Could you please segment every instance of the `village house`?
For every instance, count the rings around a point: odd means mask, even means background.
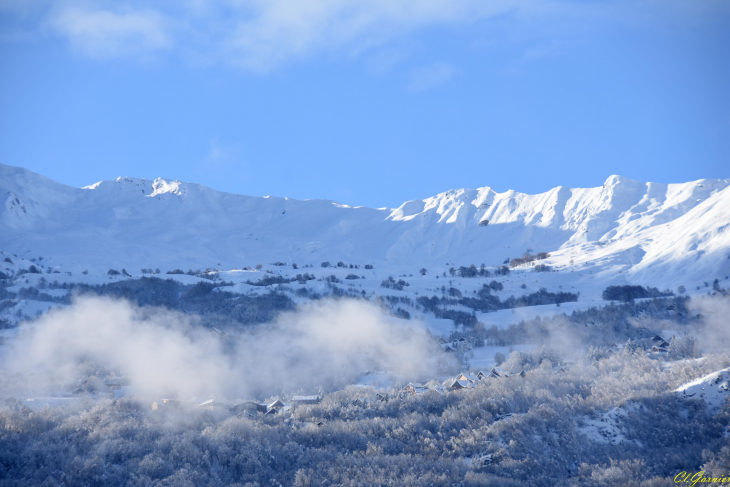
[[[449,385],[448,388],[453,391],[465,389],[473,387],[473,385],[469,381],[463,380],[454,379]]]
[[[268,405],[267,410],[265,414],[275,414],[281,410],[286,408],[286,406],[281,400],[277,399],[272,403]]]
[[[419,384],[409,383],[402,389],[401,394],[410,395],[414,395],[423,393],[428,391],[428,388]]]
[[[158,410],[170,408],[179,408],[181,404],[179,400],[167,398],[161,400],[158,402],[153,402],[151,408],[153,410]]]
[[[479,380],[477,376],[469,374],[461,373],[456,378],[456,380],[463,381],[467,381],[473,384],[474,383]]]
[[[320,399],[319,395],[303,395],[299,396],[292,396],[291,403],[293,406],[298,405],[311,404],[315,404],[319,403]]]
[[[239,414],[245,411],[261,412],[264,413],[267,411],[268,407],[267,405],[258,403],[253,401],[246,401],[236,404],[229,409],[234,414]]]
[[[198,405],[200,406],[198,407],[208,410],[217,412],[226,411],[226,413],[229,409],[228,405],[222,402],[217,401],[214,399],[210,399]]]

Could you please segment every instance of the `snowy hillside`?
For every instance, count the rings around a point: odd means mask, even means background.
[[[712,373],[685,384],[675,390],[679,397],[687,399],[691,398],[703,400],[706,404],[707,408],[713,413],[717,412],[727,400],[730,396],[730,369],[724,369]]]
[[[545,263],[560,271],[589,273],[600,281],[639,283],[662,287],[691,286],[730,274],[730,180],[703,180],[681,184],[643,183],[612,175],[602,187],[583,189],[559,187],[542,194],[528,195],[511,190],[500,194],[489,188],[452,190],[424,200],[408,201],[395,210],[353,207],[324,200],[298,200],[276,197],[255,197],[224,193],[197,184],[159,179],[154,181],[125,177],[74,189],[24,169],[0,164],[0,250],[29,258],[43,256],[55,269],[76,274],[84,269],[100,274],[111,268],[218,268],[222,270],[275,262],[319,265],[323,261],[343,261],[414,272],[423,266],[439,271],[453,265],[500,265],[508,258],[520,257],[526,250],[552,253]]]

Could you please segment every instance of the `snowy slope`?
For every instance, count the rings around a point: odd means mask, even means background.
[[[395,210],[345,206],[331,201],[248,196],[222,193],[201,185],[161,179],[153,181],[126,177],[74,189],[21,168],[0,165],[0,250],[26,256],[45,256],[61,271],[104,271],[110,267],[215,268],[225,269],[278,261],[318,265],[323,261],[342,261],[398,269],[471,264],[498,265],[508,258],[519,257],[528,249],[553,253],[546,262],[564,271],[589,272],[607,281],[640,283],[663,287],[694,284],[730,274],[730,180],[704,180],[681,184],[643,183],[612,175],[602,187],[583,189],[559,187],[542,194],[530,195],[509,191],[500,194],[489,188],[452,190],[424,200],[408,201]]]
[[[674,391],[680,398],[687,398],[700,399],[704,401],[709,411],[714,413],[720,410],[723,405],[730,397],[730,368],[726,368],[712,373],[681,386]]]

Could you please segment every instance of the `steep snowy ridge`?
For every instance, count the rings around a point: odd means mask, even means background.
[[[410,201],[393,210],[352,207],[325,200],[299,200],[275,197],[255,197],[219,192],[201,185],[163,179],[149,180],[125,177],[74,189],[21,168],[0,165],[0,249],[10,252],[52,257],[55,264],[70,269],[81,267],[212,267],[231,268],[258,262],[280,261],[318,264],[323,260],[407,266],[437,265],[500,264],[506,259],[521,256],[528,248],[553,254],[546,263],[568,270],[588,270],[608,278],[663,286],[704,281],[730,274],[730,180],[703,180],[681,184],[642,183],[618,176],[611,176],[601,188],[558,188],[533,196],[510,190],[500,194],[489,188],[451,190],[427,199]]]

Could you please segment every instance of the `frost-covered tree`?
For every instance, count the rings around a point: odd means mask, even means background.
[[[667,351],[670,358],[675,359],[694,358],[699,356],[699,350],[695,338],[690,335],[686,335],[681,337],[673,337],[671,340]]]

